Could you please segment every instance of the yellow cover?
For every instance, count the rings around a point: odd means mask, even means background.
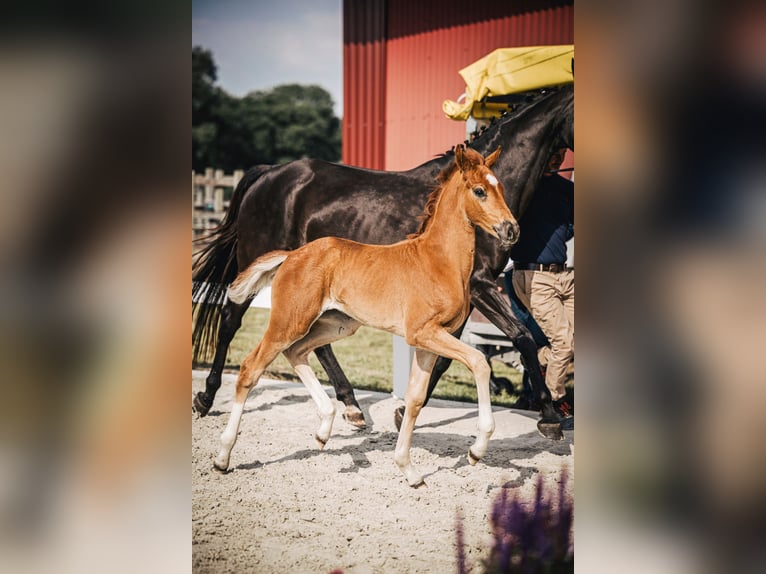
[[[443,104],[443,109],[448,118],[465,121],[475,108],[479,115],[485,115],[489,104],[484,104],[480,101],[486,97],[517,93],[574,82],[573,71],[574,46],[570,45],[500,48],[458,72],[466,82],[466,100],[463,104],[446,99]]]

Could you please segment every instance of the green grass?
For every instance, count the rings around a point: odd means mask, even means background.
[[[392,335],[364,326],[354,335],[333,344],[333,349],[339,362],[354,388],[386,392],[392,392]],[[252,308],[245,315],[242,326],[232,342],[227,359],[227,368],[237,370],[244,357],[257,345],[267,326],[269,310]],[[462,401],[477,402],[477,397],[473,376],[467,368],[454,360],[436,387],[433,397]],[[277,379],[299,380],[289,364],[281,354],[268,368],[266,376]],[[521,373],[501,362],[492,362],[493,372],[497,377],[505,377],[512,381],[517,392],[521,389]],[[518,398],[518,394],[510,395],[504,392],[500,395],[492,397],[492,404],[509,406]],[[326,375],[313,353],[310,358],[312,367],[323,384],[330,384]]]

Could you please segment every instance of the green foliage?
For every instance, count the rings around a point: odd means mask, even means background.
[[[207,167],[214,167],[228,171],[247,168],[253,165],[283,163],[304,157],[338,161],[341,153],[340,121],[334,114],[332,97],[321,86],[293,84],[283,85],[264,91],[254,91],[241,98],[234,97],[215,85],[217,72],[212,53],[200,47],[193,47],[192,52],[192,154],[193,168],[200,171]]]
[[[217,69],[211,52],[200,47],[193,47],[192,52],[192,124],[196,125],[203,122],[205,118],[209,117],[215,101],[217,89],[214,84],[217,78]]]

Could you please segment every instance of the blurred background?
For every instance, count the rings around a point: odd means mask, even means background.
[[[190,527],[188,347],[189,215],[188,199],[190,90],[189,43],[190,7],[180,3],[30,3],[6,5],[0,29],[0,170],[3,175],[0,216],[0,358],[0,550],[4,570],[21,572],[186,571],[190,570]]]
[[[766,464],[762,341],[766,341],[766,180],[763,130],[766,98],[766,10],[760,2],[633,1],[612,3],[578,0],[574,10],[578,60],[576,85],[578,274],[577,320],[579,381],[575,519],[576,569],[588,572],[762,572],[766,561],[763,550]],[[177,3],[74,3],[10,6],[0,34],[0,163],[2,167],[0,341],[0,554],[13,571],[188,571],[191,565],[189,455],[188,321],[189,297],[189,120],[190,114],[189,5]],[[333,102],[333,110],[343,122],[352,111]]]
[[[766,309],[760,300],[766,291],[766,181],[764,140],[760,136],[766,105],[766,12],[763,3],[747,2],[577,2],[575,23],[578,57],[576,89],[578,276],[576,323],[578,332],[579,402],[576,471],[576,562],[582,571],[761,572],[766,562],[762,546],[766,492],[766,450],[759,444],[766,426],[761,406],[766,398],[759,348],[766,335]]]

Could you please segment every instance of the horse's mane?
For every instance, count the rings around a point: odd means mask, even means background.
[[[420,221],[420,225],[417,231],[407,236],[408,239],[413,239],[423,234],[426,230],[432,218],[440,196],[453,174],[457,167],[457,163],[453,161],[437,175],[437,186],[429,194],[424,209],[423,214],[419,217]],[[454,155],[454,147],[452,152]]]
[[[491,118],[489,126],[484,126],[472,132],[464,142],[467,145],[473,145],[486,137],[502,124],[519,116],[530,108],[536,103],[553,93],[558,92],[560,87],[550,87],[519,94],[520,101],[508,104],[508,108],[502,112],[499,116]],[[434,157],[440,158],[454,155],[454,147]]]
[[[550,87],[519,94],[520,101],[508,104],[508,109],[502,112],[501,116],[491,118],[489,126],[485,126],[471,133],[469,137],[464,143],[468,145],[474,144],[496,130],[499,126],[520,116],[532,107],[536,103],[554,93],[559,91],[560,87]],[[443,189],[457,167],[456,162],[452,161],[437,176],[437,185],[434,190],[430,192],[425,205],[423,214],[419,217],[420,223],[418,230],[412,234],[406,235],[408,239],[416,238],[425,232],[433,216],[437,202]],[[439,158],[454,156],[455,146],[435,157]]]

